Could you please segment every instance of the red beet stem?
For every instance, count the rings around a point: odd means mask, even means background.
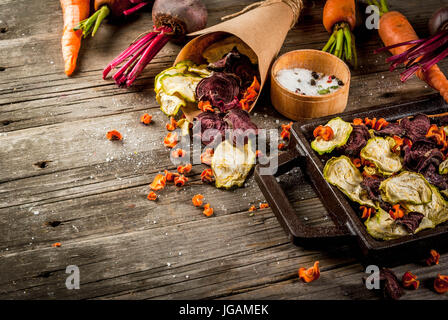
[[[413,40],[399,43],[394,45],[384,47],[377,49],[374,50],[375,55],[376,54],[380,52],[389,50],[390,49],[405,45],[414,44],[424,42],[424,39],[416,39],[418,40]]]
[[[127,10],[123,11],[123,14],[127,16],[128,15],[130,15],[141,9],[143,7],[147,5],[149,3],[147,2],[140,2],[135,6]]]
[[[107,76],[110,71],[125,61],[124,65],[120,67],[113,77],[117,85],[130,87],[146,66],[163,47],[171,38],[172,29],[168,27],[164,26],[159,28],[154,28],[155,31],[147,34],[138,40],[112,61],[103,71],[103,80]]]
[[[430,53],[446,43],[448,39],[443,32],[442,32],[437,35],[429,38],[425,40],[420,44],[413,47],[400,54],[390,57],[385,60],[388,62],[393,62],[389,70],[392,71],[400,64],[405,63],[406,67],[412,64],[417,58],[425,55]]]
[[[141,58],[134,68],[132,69],[127,78],[128,78],[126,82],[126,86],[131,86],[132,84],[145,67],[164,46],[170,40],[171,36],[165,33],[161,32],[162,33],[158,34],[147,48],[143,54]]]
[[[117,82],[117,78],[121,77],[131,66],[138,58],[144,51],[149,45],[151,43],[147,43],[141,47],[122,67],[113,75],[113,79]]]
[[[151,32],[141,38],[131,45],[110,63],[107,65],[103,72],[103,79],[105,79],[110,71],[136,52],[143,46],[147,43],[149,43],[157,34],[157,32]]]
[[[427,72],[431,67],[443,59],[448,56],[448,48],[447,48],[444,50],[439,54],[435,57],[428,61],[423,68],[422,67],[423,72]]]

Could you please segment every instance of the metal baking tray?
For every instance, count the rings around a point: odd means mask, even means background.
[[[323,172],[325,161],[331,157],[327,155],[321,156],[311,149],[310,142],[314,139],[313,132],[316,126],[325,124],[336,115],[326,117],[295,122],[291,131],[291,140],[287,151],[279,155],[277,172],[273,175],[260,175],[261,164],[255,167],[255,178],[261,190],[276,216],[294,244],[301,245],[314,245],[324,242],[328,244],[356,240],[363,260],[368,263],[386,263],[390,264],[403,263],[408,260],[426,257],[431,249],[442,251],[448,247],[448,223],[443,223],[432,229],[424,230],[414,235],[405,236],[398,239],[385,241],[377,240],[368,234],[365,226],[357,213],[359,206],[350,202],[348,198],[339,190],[324,179]],[[306,226],[301,220],[293,208],[276,177],[297,167],[301,168],[302,173],[307,175],[317,193],[334,222],[334,226],[324,227]],[[448,112],[448,104],[438,95],[431,95],[417,101],[369,108],[359,111],[348,112],[337,115],[346,121],[350,122],[355,118],[384,118],[389,121],[393,121],[420,113],[431,115],[440,114]]]

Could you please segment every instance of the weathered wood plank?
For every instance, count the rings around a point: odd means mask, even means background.
[[[57,0],[42,5],[40,1],[0,0],[0,19],[8,24],[8,31],[0,34],[0,80],[0,254],[0,298],[41,299],[109,298],[120,299],[196,299],[201,298],[272,299],[376,299],[377,295],[362,286],[363,268],[353,255],[354,249],[347,246],[311,250],[292,246],[269,208],[250,215],[247,208],[265,200],[251,177],[246,187],[228,192],[199,183],[198,176],[204,166],[195,166],[190,183],[184,188],[167,187],[156,204],[145,199],[153,175],[164,168],[174,169],[162,144],[166,119],[158,109],[152,88],[154,75],[171,64],[180,47],[171,44],[164,48],[132,89],[117,88],[111,80],[102,81],[101,69],[137,36],[152,25],[149,12],[143,12],[128,21],[125,28],[110,24],[104,25],[95,38],[83,42],[78,71],[72,79],[62,73],[60,46],[61,14]],[[390,73],[385,62],[387,54],[373,55],[371,51],[381,46],[376,31],[364,31],[357,37],[361,67],[353,72],[348,110],[411,99],[434,92],[415,78],[401,85],[397,72]],[[289,34],[280,53],[301,48],[321,49],[328,36],[321,24],[322,1],[305,1],[306,7],[299,23]],[[288,193],[304,223],[315,225],[332,224],[305,177],[297,176],[297,190]],[[420,35],[426,35],[426,22],[433,10],[448,1],[403,2],[390,0],[390,7],[406,14]],[[275,128],[287,121],[273,110],[266,92],[253,117],[259,128]],[[253,1],[228,1],[208,0],[209,26],[218,23],[221,16],[239,10]],[[425,267],[417,263],[394,268],[398,275],[410,269],[426,282],[448,266],[447,255],[443,255],[439,266]],[[296,274],[298,267],[311,265],[316,259],[322,263],[322,278],[310,285],[299,282]],[[75,264],[81,268],[81,289],[69,291],[65,287],[65,266]],[[215,209],[215,216],[206,219],[190,202],[194,193],[202,193]],[[427,282],[420,290],[406,293],[405,299],[447,299],[446,295],[435,295]],[[112,128],[122,131],[125,137],[121,145],[104,140],[105,132]],[[155,123],[148,127],[142,126],[137,119],[144,110],[153,114]],[[61,248],[52,248],[51,244],[57,241],[63,243]],[[448,60],[440,64],[444,71],[448,71]]]

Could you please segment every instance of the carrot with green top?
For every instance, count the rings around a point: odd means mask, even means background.
[[[62,47],[62,52],[65,66],[64,69],[67,76],[71,76],[76,68],[76,64],[81,44],[82,31],[75,31],[74,29],[83,19],[87,18],[89,14],[90,4],[90,0],[60,0],[63,14],[63,32],[61,41]]]
[[[352,32],[354,30],[356,23],[356,9],[355,0],[327,0],[324,7],[323,14],[323,23],[325,28],[331,35],[328,41],[322,50],[331,53],[340,58],[351,63],[355,68],[357,65],[357,57],[355,43],[355,38]]]

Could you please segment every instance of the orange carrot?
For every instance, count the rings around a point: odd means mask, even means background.
[[[439,263],[440,255],[436,250],[432,249],[431,251],[430,249],[430,257],[426,259],[426,263],[428,266],[433,265],[438,265]]]
[[[417,276],[413,274],[409,271],[408,271],[403,275],[402,280],[402,284],[404,288],[407,288],[417,290],[419,286],[420,282],[421,281],[417,280]]]
[[[209,183],[214,182],[214,177],[212,169],[205,169],[201,174],[201,181]]]
[[[319,261],[316,261],[313,266],[307,269],[303,267],[298,270],[299,278],[308,283],[312,281],[317,280],[320,276]]]
[[[214,208],[211,208],[209,203],[205,204],[204,207],[203,214],[207,216],[208,217],[212,215],[213,215],[214,210],[212,209]]]
[[[188,174],[192,169],[192,165],[193,164],[189,163],[185,165],[182,165],[178,166],[177,171],[181,174]]]
[[[150,124],[152,120],[152,116],[147,113],[143,114],[140,118],[140,122],[146,125]]]
[[[122,135],[119,131],[115,130],[112,130],[107,132],[106,137],[109,140],[122,140],[123,136]]]
[[[379,27],[379,34],[385,46],[389,46],[401,43],[419,39],[414,29],[405,16],[396,11],[390,11],[385,13],[381,17]],[[424,72],[420,69],[415,73],[418,77],[440,93],[443,98],[448,102],[448,80],[437,65],[433,65],[428,71]],[[400,54],[411,48],[414,44],[410,44],[388,49],[394,55]]]
[[[204,196],[201,194],[197,194],[195,195],[194,195],[192,199],[192,203],[195,205],[193,206],[200,207],[203,203]]]
[[[147,199],[151,201],[153,201],[157,200],[157,194],[152,191],[147,195]]]
[[[356,25],[356,5],[355,0],[327,0],[324,7],[323,14],[323,23],[325,28],[331,35],[328,41],[322,50],[323,51],[328,52],[350,63],[355,67],[357,66],[357,57],[355,43],[355,38],[352,32]]]
[[[89,16],[90,2],[89,0],[59,0],[62,8],[64,24],[62,38],[61,42],[62,46],[62,52],[65,65],[64,69],[67,76],[71,76],[76,67],[76,63],[81,43],[82,31],[80,30],[74,31],[73,29],[83,20]]]
[[[168,131],[172,131],[176,129],[177,127],[177,121],[172,117],[170,117],[170,123],[168,123],[166,124],[166,128]]]
[[[324,7],[323,14],[323,23],[325,28],[329,33],[333,33],[333,27],[336,23],[343,22],[347,22],[349,25],[351,30],[355,29],[356,21],[355,0],[327,0]]]
[[[206,148],[202,154],[201,155],[201,163],[203,163],[207,165],[211,165],[212,158],[214,153],[214,149],[212,148]]]
[[[334,133],[331,127],[319,125],[313,132],[314,137],[318,138],[318,137],[326,141],[333,139],[334,135]]]
[[[442,294],[448,292],[448,276],[446,275],[444,275],[438,274],[436,279],[434,281],[434,288],[437,293]]]
[[[150,188],[155,191],[156,191],[160,190],[164,188],[166,184],[166,178],[165,176],[161,174],[157,174],[154,178],[153,182],[150,184]]]
[[[260,203],[259,208],[262,209],[270,207],[269,206],[269,204],[265,203]]]
[[[389,211],[390,216],[395,220],[401,218],[403,218],[404,214],[404,212],[401,208],[400,204],[397,204],[391,207],[393,208],[390,210]]]

